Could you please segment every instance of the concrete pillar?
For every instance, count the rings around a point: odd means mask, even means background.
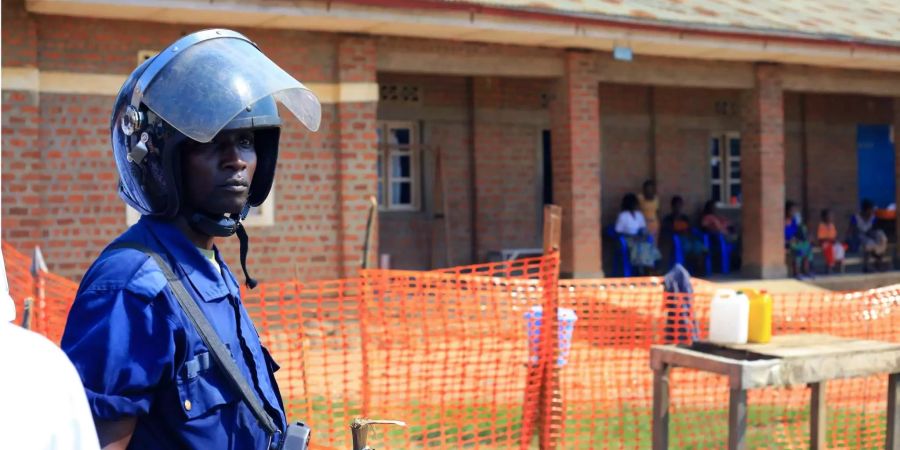
[[[782,81],[779,66],[770,64],[758,64],[754,69],[755,86],[742,95],[742,132],[741,167],[743,187],[742,220],[743,246],[743,270],[746,276],[763,278],[778,278],[787,276],[784,248],[785,157],[784,138],[784,115]]]
[[[596,56],[586,52],[568,51],[565,55],[565,74],[557,83],[554,100],[551,105],[552,160],[554,200],[562,209],[561,276],[582,277],[602,277],[601,248],[600,124],[599,117],[599,87]]]
[[[377,143],[376,126],[378,91],[375,66],[376,50],[375,40],[367,37],[350,36],[342,38],[338,44],[337,80],[340,84],[338,115],[339,150],[338,155],[339,216],[340,277],[354,276],[360,267],[369,207],[368,197],[377,195]],[[370,238],[369,251],[370,267],[377,267],[378,246],[377,228]]]

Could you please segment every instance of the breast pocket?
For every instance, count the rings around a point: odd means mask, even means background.
[[[221,370],[211,359],[210,354],[205,352],[196,355],[193,359],[187,360],[177,378],[177,384],[181,409],[188,420],[202,417],[213,413],[229,404],[236,402],[238,398],[229,382]]]

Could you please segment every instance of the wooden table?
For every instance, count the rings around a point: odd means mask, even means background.
[[[653,448],[659,450],[668,449],[669,403],[669,376],[671,367],[684,367],[728,376],[730,392],[728,449],[746,449],[747,403],[747,390],[772,386],[779,387],[808,384],[811,388],[810,433],[812,449],[824,449],[826,445],[826,420],[825,383],[830,380],[889,374],[888,397],[886,449],[896,450],[900,448],[900,343],[841,338],[833,336],[808,334],[775,336],[769,344],[723,345],[696,343],[691,347],[678,345],[654,346],[651,350],[651,367],[654,372],[653,397]]]

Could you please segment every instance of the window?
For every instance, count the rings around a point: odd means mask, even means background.
[[[418,126],[412,122],[379,122],[377,133],[379,151],[378,156],[378,200],[381,210],[414,211],[420,209],[420,151]]]
[[[742,198],[741,169],[740,134],[734,132],[713,135],[710,139],[710,198],[720,205],[739,206]]]

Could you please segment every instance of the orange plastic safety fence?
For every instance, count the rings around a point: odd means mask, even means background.
[[[537,417],[545,350],[537,334],[548,330],[539,321],[548,294],[555,295],[558,260],[555,256],[429,272],[375,270],[365,271],[364,310],[367,375],[365,413],[373,417],[384,417],[408,421],[409,427],[402,429],[386,429],[382,445],[387,448],[428,447],[453,448],[512,448],[529,446]]]
[[[264,283],[242,297],[258,328],[262,341],[282,368],[276,374],[290,418],[312,425],[314,448],[346,449],[350,447],[349,421],[358,416],[408,421],[408,428],[379,428],[373,439],[380,448],[531,448],[539,441],[547,448],[649,448],[651,435],[652,373],[648,365],[651,345],[691,340],[695,333],[704,338],[715,284],[694,280],[695,294],[664,294],[661,277],[557,281],[557,255],[547,257],[426,272],[367,270],[358,278],[300,284],[296,281]],[[817,333],[900,342],[900,285],[866,292],[834,293],[815,292],[774,295],[774,334]],[[722,448],[726,442],[728,391],[725,378],[677,368],[671,375],[670,445],[674,448]],[[886,376],[830,382],[825,390],[829,407],[828,444],[831,448],[877,448],[884,445]],[[748,438],[751,448],[800,448],[808,446],[808,387],[751,390]],[[43,298],[36,309],[32,327],[58,341],[77,284],[48,273],[34,280],[29,271],[30,259],[2,243],[11,291],[19,309],[26,297]]]
[[[700,338],[705,338],[712,289],[702,286],[698,293],[690,295],[665,294],[654,279],[620,280],[560,281],[560,307],[574,309],[578,314],[567,364],[558,368],[564,425],[555,438],[561,448],[650,448],[651,442],[652,372],[649,368],[649,350],[652,345],[686,341],[691,338],[691,327],[695,327]],[[900,305],[900,285],[866,292],[781,294],[774,296],[774,334],[819,333],[850,337],[900,342],[900,330],[897,316]],[[727,442],[728,386],[724,377],[687,370],[675,369],[670,380],[671,393],[670,444],[673,448],[723,448]],[[877,448],[885,444],[886,376],[859,379],[834,381],[827,384],[826,392],[829,409],[828,437],[831,448]],[[751,448],[803,448],[809,445],[809,388],[801,387],[754,390],[749,392],[750,418],[747,438]],[[691,306],[689,316],[678,315],[687,305]]]
[[[21,323],[25,301],[30,298],[33,302],[30,324],[32,330],[43,334],[56,343],[60,342],[70,308],[78,288],[78,284],[66,278],[47,272],[39,272],[33,276],[30,270],[31,264],[31,258],[19,252],[4,241],[2,247],[7,276],[10,287],[10,293],[16,305],[17,317],[17,323]]]
[[[276,375],[289,419],[303,421],[313,428],[316,448],[350,449],[349,422],[363,413],[364,361],[362,322],[360,318],[362,279],[345,279],[301,284],[296,282],[278,283],[263,283],[253,290],[243,292],[243,302],[256,324],[262,341],[280,367]]]

